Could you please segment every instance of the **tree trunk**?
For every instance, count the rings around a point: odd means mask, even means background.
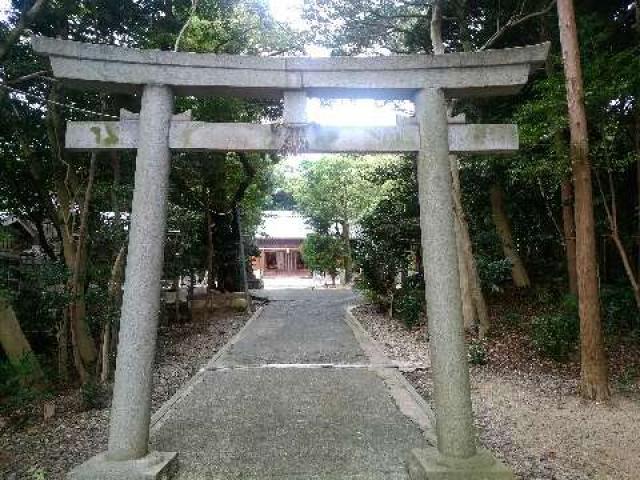
[[[492,215],[498,235],[501,241],[505,258],[509,260],[512,266],[512,276],[515,286],[519,288],[526,288],[530,286],[530,280],[524,264],[515,247],[513,241],[511,225],[505,210],[504,203],[504,192],[502,188],[498,183],[494,183],[490,189],[490,195],[492,211]]]
[[[64,309],[62,313],[62,319],[58,326],[57,338],[58,348],[58,373],[60,378],[63,382],[67,382],[69,380],[68,357],[69,332],[68,309]]]
[[[486,302],[483,293],[475,259],[468,225],[462,202],[458,163],[457,158],[453,157],[455,161],[455,170],[452,170],[453,185],[454,191],[454,206],[459,222],[463,253],[463,257],[466,262],[469,282],[469,287],[472,300],[480,337],[483,337],[489,329],[489,317]]]
[[[561,184],[561,201],[563,225],[563,235],[569,287],[569,291],[572,295],[577,296],[576,250],[574,209],[574,196],[572,180],[569,175]],[[554,144],[557,158],[559,162],[565,163],[566,147],[561,131],[556,131],[554,135]],[[541,41],[543,42],[552,40],[547,27],[547,23],[543,20],[541,23]],[[553,76],[553,59],[548,56],[545,66],[547,77]]]
[[[589,154],[588,135],[581,63],[573,0],[558,0],[557,4],[563,60],[565,73],[570,130],[571,137],[570,150],[575,192],[576,254],[580,323],[581,347],[581,393],[586,399],[605,400],[610,396],[608,382],[608,364],[601,325],[596,249],[591,168]]]
[[[96,346],[86,321],[86,302],[84,292],[86,284],[86,273],[88,252],[87,239],[88,233],[89,207],[91,199],[97,164],[96,153],[91,156],[89,172],[83,199],[83,204],[80,213],[80,223],[77,240],[71,284],[72,299],[70,320],[73,348],[76,361],[81,378],[83,382],[88,381],[92,365],[97,361]]]
[[[350,225],[348,221],[344,221],[342,224],[342,237],[344,242],[345,252],[344,258],[345,280],[345,284],[350,284],[352,280],[353,274],[353,264],[352,251],[350,241]]]
[[[442,0],[432,0],[431,5],[433,11],[432,11],[430,27],[430,33],[433,51],[434,56],[444,54],[445,50],[442,38]]]
[[[471,240],[462,202],[462,195],[459,174],[459,163],[457,157],[450,155],[454,209],[456,233],[456,244],[458,255],[458,266],[460,274],[462,305],[465,328],[470,329],[477,325],[479,336],[483,338],[489,328],[489,320],[486,303],[482,292]],[[442,15],[441,0],[437,0],[432,5],[433,10],[431,21],[431,38],[434,54],[443,54],[445,50],[442,38]],[[456,3],[456,14],[461,25],[466,23],[467,5],[465,1]],[[462,27],[462,40],[465,51],[471,50],[468,28]]]
[[[32,382],[37,382],[43,379],[43,373],[30,345],[28,340],[24,334],[16,316],[13,307],[7,299],[0,297],[0,344],[11,364],[18,365],[25,361],[30,362],[29,379]]]
[[[213,291],[215,288],[214,263],[214,254],[213,231],[213,217],[211,211],[208,206],[205,218],[207,226],[207,259],[208,279],[207,277],[208,289],[209,291]]]
[[[597,177],[606,216],[610,230],[610,234],[622,262],[624,269],[633,291],[637,307],[640,311],[640,285],[632,267],[631,261],[620,236],[618,226],[617,204],[616,197],[615,187],[612,174],[609,170],[608,176],[611,201],[611,205],[609,206],[599,177]]]
[[[120,249],[112,267],[108,288],[109,304],[114,314],[119,313],[122,295],[122,285],[124,280],[127,246],[126,241]],[[111,318],[105,324],[103,330],[101,350],[101,361],[100,382],[107,383],[111,375],[112,358],[114,353],[113,348],[114,344],[113,339],[113,328]]]
[[[11,47],[19,40],[21,35],[24,31],[40,14],[47,1],[48,0],[36,0],[32,6],[20,17],[14,28],[9,31],[4,37],[2,42],[0,44],[0,62],[4,61]]]
[[[576,240],[574,210],[574,201],[573,186],[571,180],[567,179],[561,184],[561,198],[562,208],[563,228],[569,286],[570,293],[577,296],[578,292],[577,282],[576,259]]]
[[[634,131],[634,148],[638,159],[636,162],[636,173],[637,199],[637,235],[636,233],[637,251],[636,270],[640,273],[640,93],[636,98],[634,109],[635,126]],[[640,37],[640,4],[636,3],[637,19],[637,26],[639,35]]]
[[[452,178],[455,223],[456,243],[456,247],[458,255],[458,264],[462,304],[462,310],[465,329],[470,331],[475,329],[478,324],[471,290],[469,266],[467,255],[468,251],[465,247],[465,243],[463,229],[467,227],[462,209],[461,192],[460,188],[458,159],[454,155],[450,155],[450,159]]]

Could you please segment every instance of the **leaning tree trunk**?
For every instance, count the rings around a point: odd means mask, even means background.
[[[475,314],[475,310],[471,293],[469,274],[465,257],[464,249],[461,230],[462,229],[459,217],[455,215],[456,248],[458,255],[458,267],[460,279],[460,286],[462,305],[462,311],[465,330],[470,331],[476,329],[477,321]]]
[[[7,299],[0,297],[0,345],[4,351],[10,363],[15,365],[19,365],[24,361],[30,362],[31,368],[29,378],[30,382],[37,382],[43,379],[43,373],[30,345],[19,323],[14,310],[11,304]]]
[[[88,223],[89,207],[96,170],[96,156],[92,155],[88,178],[80,211],[79,227],[76,240],[73,233],[74,228],[71,210],[71,203],[67,194],[68,190],[67,183],[59,182],[58,191],[60,205],[58,209],[63,231],[62,239],[65,262],[71,273],[71,277],[68,282],[71,298],[68,306],[69,330],[71,334],[71,342],[74,364],[83,383],[89,381],[93,373],[98,354],[95,343],[86,320],[86,308],[85,293],[88,247],[87,249]]]
[[[449,155],[451,168],[456,235],[456,244],[458,255],[458,266],[460,274],[462,305],[465,329],[471,329],[477,325],[479,336],[483,338],[489,328],[489,320],[486,303],[482,292],[467,221],[464,212],[459,174],[459,163],[457,157]],[[432,12],[430,28],[430,34],[434,55],[444,54],[445,50],[442,38],[442,0],[432,1]],[[456,12],[462,24],[465,24],[467,6],[465,2],[458,2]],[[470,30],[463,26],[462,35],[462,40],[465,51],[470,50],[471,46],[468,35]]]
[[[501,241],[505,257],[510,261],[513,281],[516,287],[521,288],[525,288],[530,286],[530,280],[526,269],[523,262],[514,245],[511,226],[510,222],[505,210],[504,203],[504,192],[502,188],[498,183],[494,183],[490,189],[490,195],[493,219],[499,237]]]
[[[464,324],[466,330],[472,330],[477,327],[478,321],[472,288],[471,274],[478,271],[471,272],[470,263],[475,263],[471,248],[467,222],[463,211],[461,189],[459,175],[459,163],[456,156],[449,155],[452,176],[452,180],[456,239],[456,247],[458,255],[458,264]]]
[[[122,287],[124,280],[127,246],[127,242],[125,242],[120,249],[112,267],[108,288],[109,305],[115,315],[120,309],[122,298]],[[105,324],[103,330],[101,352],[101,364],[100,379],[101,383],[107,383],[111,376],[112,359],[114,356],[113,325],[110,317]]]
[[[66,160],[62,157],[64,125],[59,111],[52,102],[47,111],[47,133],[54,161],[58,163],[58,167],[65,170],[65,174],[56,178],[56,201],[55,212],[61,233],[64,259],[71,276],[68,282],[71,299],[68,306],[69,329],[75,366],[83,382],[88,380],[97,358],[97,349],[86,321],[86,307],[84,296],[87,255],[86,243],[88,216],[88,211],[96,168],[96,155],[92,154],[88,180],[83,196],[78,194],[78,183],[73,170],[68,168]],[[77,242],[74,237],[74,221],[72,211],[76,205],[75,196],[83,198],[80,214],[80,226]],[[61,102],[60,86],[53,86],[49,94],[49,100]],[[61,339],[65,338],[66,331],[61,331]]]
[[[558,0],[557,5],[566,84],[571,142],[570,149],[575,191],[576,246],[581,345],[581,394],[588,399],[605,400],[610,396],[608,382],[608,366],[601,323],[597,263],[591,168],[589,153],[588,135],[583,82],[574,6],[573,0]]]

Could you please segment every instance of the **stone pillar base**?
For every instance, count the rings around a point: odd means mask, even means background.
[[[514,476],[506,466],[494,458],[491,453],[486,450],[482,449],[473,457],[466,459],[460,459],[442,456],[435,447],[427,449],[414,449],[411,453],[408,463],[409,475],[411,480],[515,480]]]
[[[67,476],[67,480],[169,480],[177,470],[176,452],[152,452],[139,460],[121,461],[111,461],[107,459],[106,453],[102,453],[90,459],[86,462],[72,470]]]

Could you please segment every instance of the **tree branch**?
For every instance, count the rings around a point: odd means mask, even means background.
[[[16,25],[7,35],[4,41],[0,45],[0,62],[3,62],[10,49],[18,40],[22,33],[27,27],[40,13],[47,0],[36,0],[32,7],[21,16]]]
[[[192,4],[189,12],[189,16],[180,30],[175,42],[174,48],[174,52],[178,51],[181,40],[186,30],[190,24],[196,12],[199,0],[192,0]]]
[[[545,15],[550,12],[556,3],[556,0],[551,0],[547,6],[542,10],[525,15],[522,15],[522,8],[519,13],[512,15],[508,21],[491,36],[479,50],[480,51],[487,49],[490,47],[509,30],[531,19]]]

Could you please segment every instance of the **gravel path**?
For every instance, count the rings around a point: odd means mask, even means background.
[[[529,364],[520,367],[496,368],[492,359],[488,365],[471,367],[472,396],[481,442],[512,467],[518,478],[529,480],[582,480],[586,479],[637,480],[640,474],[640,444],[638,433],[640,426],[640,394],[615,392],[611,402],[604,404],[584,401],[576,395],[577,381],[574,375],[559,370],[549,373],[538,371]],[[403,325],[380,314],[371,305],[364,305],[355,309],[353,313],[376,341],[382,345],[390,358],[401,362],[418,361],[428,365],[428,344],[424,340],[426,332],[425,326],[409,331]],[[404,374],[427,400],[433,388],[428,369]]]
[[[0,478],[9,480],[41,478],[38,474],[46,474],[46,480],[63,479],[67,471],[96,454],[106,449],[109,408],[88,410],[82,408],[81,396],[77,391],[55,397],[52,401],[55,405],[55,415],[48,420],[33,419],[25,425],[0,427]],[[152,395],[152,403],[154,411],[166,401],[210,359],[246,322],[248,316],[218,313],[206,320],[189,324],[177,324],[160,328],[158,350],[154,375],[154,387]]]

